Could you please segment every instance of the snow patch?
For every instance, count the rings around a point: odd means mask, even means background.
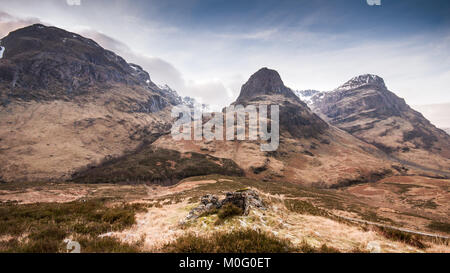
[[[344,91],[358,88],[367,85],[374,85],[384,88],[382,87],[386,88],[384,81],[382,78],[376,75],[370,74],[365,74],[358,76],[354,77],[341,86],[336,89],[336,90],[340,91]]]
[[[4,58],[3,57],[4,52],[6,48],[2,46],[0,46],[0,59]]]
[[[129,65],[130,67],[136,71],[140,70],[136,67],[137,66],[132,65]]]
[[[293,92],[304,102],[309,105],[314,103],[314,98],[323,96],[323,94],[321,91],[315,90],[297,90]]]

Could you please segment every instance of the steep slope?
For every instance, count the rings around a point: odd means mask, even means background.
[[[89,164],[96,164],[105,159],[122,155],[126,150],[133,150],[144,140],[161,134],[170,128],[170,107],[178,102],[178,95],[167,92],[157,87],[150,79],[149,75],[137,65],[129,64],[119,56],[102,48],[94,41],[58,28],[41,25],[33,25],[12,32],[1,40],[0,44],[4,49],[3,56],[0,60],[0,166],[0,180],[10,181],[16,180],[64,179],[69,177],[74,171]]]
[[[410,162],[414,167],[422,166],[424,170],[435,170],[444,175],[450,173],[450,136],[430,123],[423,115],[409,107],[406,102],[387,89],[383,79],[375,75],[362,75],[352,79],[332,92],[327,92],[312,104],[312,109],[330,123],[344,130],[361,139],[378,147],[404,163]]]
[[[206,153],[216,157],[233,159],[245,172],[247,176],[265,180],[291,181],[293,182],[324,187],[335,187],[355,183],[373,181],[391,173],[391,161],[384,159],[384,154],[374,147],[359,140],[347,133],[328,124],[309,109],[307,105],[296,96],[291,89],[285,86],[278,73],[274,70],[263,68],[254,74],[250,78],[242,87],[240,95],[233,105],[256,105],[263,104],[278,105],[280,110],[280,145],[276,151],[266,152],[261,151],[260,147],[261,141],[216,141],[192,141],[188,140],[176,141],[169,135],[163,136],[153,144],[159,147],[177,150],[183,152],[193,152]]]

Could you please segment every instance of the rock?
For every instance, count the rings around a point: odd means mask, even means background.
[[[258,208],[262,208],[264,207],[262,201],[259,197],[259,196],[255,191],[251,190],[247,190],[240,192],[241,191],[235,192],[228,192],[226,195],[225,199],[222,200],[220,204],[223,206],[228,203],[230,203],[242,209],[244,213],[244,215],[248,215],[249,211],[251,207]]]
[[[201,197],[200,205],[190,211],[185,220],[180,223],[184,223],[189,220],[198,218],[201,215],[219,209],[226,204],[230,203],[242,209],[244,215],[248,215],[251,208],[265,209],[264,205],[258,194],[254,190],[245,189],[245,190],[234,192],[228,192],[223,200],[219,201],[218,197],[214,195],[210,194]]]
[[[201,200],[202,203],[206,205],[211,203],[216,204],[218,204],[218,200],[219,201],[217,197],[213,195],[209,194],[204,196],[203,196]]]

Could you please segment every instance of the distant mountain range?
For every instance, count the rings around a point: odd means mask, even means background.
[[[350,80],[331,92],[321,92],[314,90],[295,91],[285,86],[279,74],[275,70],[263,68],[254,73],[242,87],[239,96],[233,104],[277,104],[280,110],[280,146],[275,152],[260,151],[260,140],[252,141],[175,141],[169,134],[173,120],[169,112],[173,106],[181,104],[192,106],[202,111],[208,111],[208,107],[189,97],[181,97],[167,85],[159,86],[152,82],[149,74],[136,64],[129,63],[113,52],[104,49],[94,41],[61,29],[37,24],[14,31],[0,41],[3,52],[0,62],[0,181],[75,180],[81,182],[122,182],[143,181],[164,184],[172,184],[186,177],[216,173],[257,178],[261,180],[286,181],[320,187],[337,187],[378,180],[388,175],[425,173],[431,176],[447,176],[450,169],[450,136],[433,125],[428,120],[387,89],[382,78],[374,75],[361,75]]]

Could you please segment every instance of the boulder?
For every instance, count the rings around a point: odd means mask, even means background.
[[[232,192],[227,192],[224,199],[219,201],[218,197],[212,194],[208,194],[202,197],[201,196],[200,205],[190,211],[185,220],[196,219],[201,215],[219,209],[226,204],[230,203],[242,209],[244,215],[248,215],[251,207],[252,208],[266,209],[265,208],[262,201],[259,196],[256,192],[248,189],[240,191]]]

